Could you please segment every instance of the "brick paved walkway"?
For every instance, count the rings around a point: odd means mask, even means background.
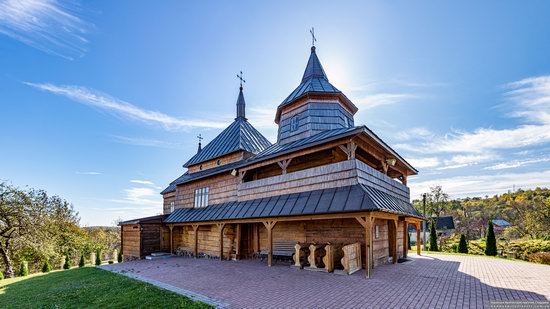
[[[369,280],[364,278],[364,271],[350,276],[346,276],[293,269],[281,262],[269,268],[263,263],[255,260],[225,261],[185,258],[175,258],[152,261],[140,261],[104,266],[102,267],[115,271],[122,271],[155,280],[181,289],[188,290],[236,307],[288,308],[295,307],[324,308],[328,307],[349,308],[395,308],[399,307],[422,308],[471,308],[488,307],[490,300],[550,300],[550,266],[472,256],[430,255],[419,257],[411,255],[411,261],[396,265],[386,265],[375,268],[373,278]]]

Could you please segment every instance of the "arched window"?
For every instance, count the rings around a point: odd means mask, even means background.
[[[291,122],[291,126],[290,130],[293,131],[294,131],[298,130],[299,126],[299,117],[300,116],[296,115],[292,117]]]

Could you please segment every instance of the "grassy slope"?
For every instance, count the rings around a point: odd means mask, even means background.
[[[58,271],[47,274],[39,274],[26,277],[21,277],[10,279],[0,280],[0,308],[33,308],[37,307],[58,308],[94,307],[99,308],[112,307],[119,308],[210,308],[208,305],[190,300],[190,299],[169,291],[163,290],[149,284],[103,270],[91,267],[87,267],[64,271]]]

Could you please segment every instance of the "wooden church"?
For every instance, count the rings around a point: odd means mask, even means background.
[[[126,259],[139,258],[160,251],[196,257],[213,257],[223,260],[261,258],[270,266],[278,259],[293,258],[292,264],[308,268],[323,268],[329,271],[340,268],[351,273],[354,268],[366,268],[368,277],[372,267],[387,263],[394,263],[407,256],[408,224],[416,226],[417,234],[423,217],[411,206],[407,178],[418,171],[366,126],[355,126],[354,115],[358,109],[344,94],[330,83],[316,53],[316,48],[312,45],[310,56],[300,83],[278,107],[275,113],[275,122],[278,126],[277,142],[273,144],[248,122],[245,112],[245,102],[242,83],[238,94],[235,120],[215,138],[193,156],[183,166],[188,170],[161,192],[164,198],[163,215],[122,222],[122,249]]]

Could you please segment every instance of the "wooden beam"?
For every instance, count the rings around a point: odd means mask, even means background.
[[[402,184],[406,186],[407,184],[407,176],[408,175],[404,174],[401,176],[401,180]]]
[[[244,177],[245,177],[246,171],[239,171],[239,177],[240,183],[243,183]]]
[[[241,233],[241,225],[239,222],[237,225],[236,223],[235,236],[235,259],[238,260],[240,259],[241,255],[240,249],[241,247],[241,240],[242,236]]]
[[[403,257],[404,259],[407,258],[408,250],[408,223],[407,221],[403,221],[404,228],[403,231]]]
[[[198,258],[198,231],[199,225],[197,224],[193,224],[192,226],[194,233],[194,257],[197,258]]]
[[[267,230],[268,236],[268,266],[270,267],[272,266],[273,254],[273,247],[272,230],[275,225],[278,221],[265,221],[261,222],[263,223]]]
[[[170,233],[170,252],[171,254],[175,253],[173,251],[173,225],[168,225]]]
[[[346,153],[348,160],[350,160],[355,159],[356,149],[357,149],[357,145],[355,142],[351,141],[343,145],[338,145],[339,148],[345,153]]]
[[[219,223],[215,225],[218,227],[219,235],[219,249],[220,261],[224,260],[223,259],[223,239],[224,237],[223,232],[225,225],[226,224],[220,223]]]
[[[372,221],[370,216],[365,218],[365,224],[364,228],[365,232],[365,258],[366,278],[371,278],[372,253]]]
[[[392,261],[393,259],[393,264],[397,264],[398,258],[398,223],[397,219],[393,219],[395,220],[392,220],[394,227],[394,232],[395,230],[393,237],[394,235],[394,253]]]
[[[420,231],[420,222],[417,222],[415,223],[416,227],[416,243],[417,255],[421,255],[421,248]]]

